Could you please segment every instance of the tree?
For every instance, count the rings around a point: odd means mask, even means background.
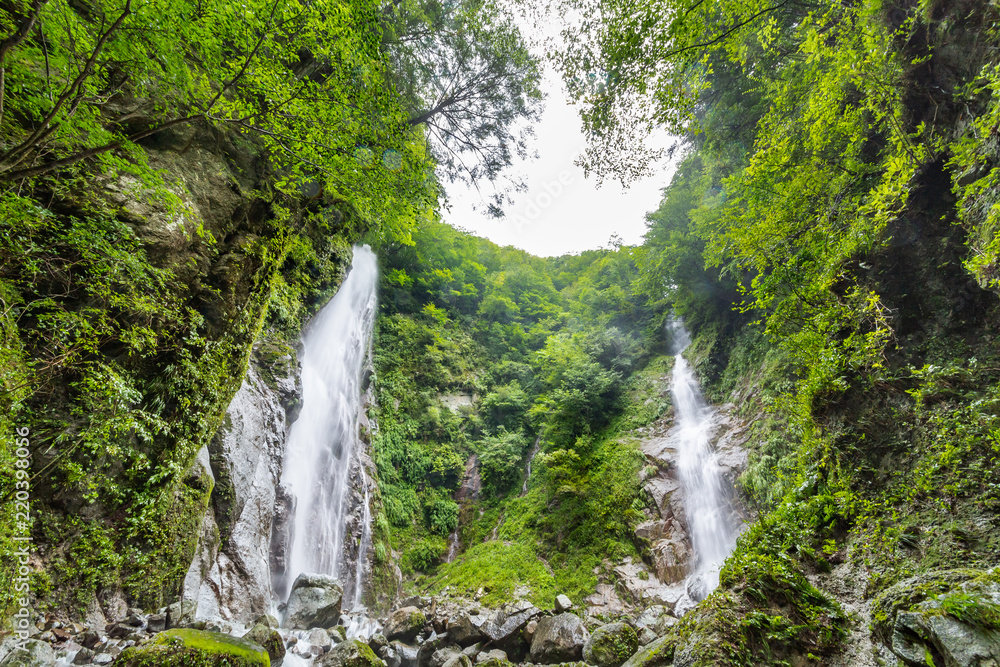
[[[527,158],[531,123],[537,120],[542,96],[539,86],[541,78],[539,60],[530,53],[521,34],[511,18],[489,0],[462,0],[454,3],[437,0],[400,0],[391,6],[392,27],[386,39],[397,89],[406,102],[409,125],[426,127],[433,155],[447,179],[477,186],[483,181],[495,182],[516,157]],[[494,194],[488,210],[499,216],[506,193],[501,189]]]
[[[196,124],[231,133],[252,136],[267,155],[277,189],[295,193],[320,189],[333,199],[348,199],[367,217],[405,228],[433,193],[427,181],[432,169],[422,137],[413,129],[391,86],[381,48],[381,15],[367,0],[300,2],[296,0],[252,0],[236,4],[213,0],[100,0],[82,5],[65,0],[22,0],[0,11],[0,23],[6,36],[0,42],[0,182],[11,183],[92,162],[138,173],[148,184],[156,181],[137,145],[170,128]]]

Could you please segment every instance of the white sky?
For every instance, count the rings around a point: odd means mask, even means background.
[[[617,233],[626,244],[639,244],[646,229],[644,215],[658,207],[662,189],[668,185],[674,170],[673,164],[659,166],[654,176],[634,183],[626,190],[616,181],[606,180],[599,189],[593,178],[586,180],[582,169],[572,163],[585,145],[577,108],[568,104],[564,87],[556,74],[549,70],[542,85],[547,97],[540,122],[535,126],[534,147],[539,155],[538,159],[515,164],[513,169],[524,178],[529,191],[515,194],[513,206],[507,206],[505,218],[497,219],[487,216],[480,193],[459,183],[449,184],[450,210],[442,211],[445,222],[489,239],[502,246],[512,245],[540,256],[554,256],[607,246],[612,235]],[[485,196],[490,192],[488,184],[482,187]]]

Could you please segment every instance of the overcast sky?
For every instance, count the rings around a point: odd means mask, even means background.
[[[513,205],[506,208],[506,217],[501,219],[490,218],[484,211],[479,193],[458,183],[448,186],[452,210],[443,212],[444,221],[502,245],[512,245],[540,256],[554,256],[607,246],[612,235],[617,233],[627,245],[640,243],[645,229],[645,214],[658,208],[662,188],[668,184],[673,172],[673,164],[660,165],[655,176],[633,184],[625,191],[618,182],[606,181],[599,189],[593,179],[585,179],[582,169],[572,163],[585,144],[577,109],[569,104],[563,87],[556,74],[550,71],[542,85],[547,97],[540,122],[536,125],[534,145],[539,157],[513,166],[523,177],[529,191],[515,194]]]

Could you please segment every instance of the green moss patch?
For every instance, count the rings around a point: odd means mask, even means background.
[[[218,633],[188,629],[172,629],[158,635],[154,643],[144,647],[126,649],[114,663],[115,667],[270,667],[270,658],[263,648],[238,638]]]

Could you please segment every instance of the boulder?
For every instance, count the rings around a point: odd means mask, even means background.
[[[258,622],[243,638],[264,648],[270,657],[272,667],[277,667],[282,664],[286,651],[281,635],[272,627]]]
[[[583,648],[590,636],[579,617],[567,612],[556,616],[546,617],[540,620],[533,637],[530,651],[532,662],[546,664],[551,664],[570,661],[579,661],[582,656]]]
[[[172,604],[167,607],[165,623],[167,628],[176,628],[183,627],[194,621],[197,610],[197,603],[192,600],[181,600]]]
[[[624,663],[622,667],[667,667],[672,665],[674,656],[677,639],[671,635],[667,635],[641,648]]]
[[[672,529],[662,537],[654,542],[651,548],[652,559],[658,579],[667,584],[677,583],[685,579],[688,573],[688,568],[692,553],[687,537],[677,521],[673,519],[669,522]]]
[[[21,642],[15,637],[8,637],[0,646],[0,667],[49,667],[55,664],[56,658],[54,651],[48,643],[33,639],[27,639]]]
[[[444,663],[442,667],[473,667],[473,663],[469,657],[463,654],[459,654],[452,657],[446,662]]]
[[[418,662],[418,648],[396,641],[389,643],[389,648],[393,650],[399,657],[401,667],[416,667]]]
[[[461,612],[448,619],[447,630],[450,639],[462,646],[466,646],[480,642],[488,637],[483,628],[487,620],[485,616],[477,615],[473,615],[465,612]]]
[[[304,573],[298,576],[292,586],[284,616],[284,627],[292,629],[307,630],[313,628],[323,628],[336,625],[340,620],[343,589],[338,580],[326,575]]]
[[[263,647],[246,640],[218,633],[191,629],[171,629],[157,635],[153,643],[138,647],[131,647],[122,652],[114,662],[115,667],[145,667],[149,665],[160,667],[186,667],[190,665],[209,667],[267,667],[271,664],[269,656]],[[93,661],[99,665],[98,655]]]
[[[522,632],[529,621],[541,615],[542,611],[526,601],[520,601],[501,609],[487,622],[481,627],[491,642],[501,647],[505,647],[512,643],[520,640]]]
[[[388,640],[412,640],[420,631],[426,622],[426,616],[415,606],[399,608],[391,614],[386,624],[385,635]]]
[[[270,614],[262,614],[255,619],[253,625],[263,625],[269,628],[278,629],[280,626],[278,619],[274,616]]]
[[[905,612],[898,614],[892,638],[891,650],[908,665],[926,665],[926,655],[937,653],[942,657],[946,667],[977,667],[981,665],[1000,664],[1000,631],[973,626],[946,614],[927,614],[919,612]]]
[[[619,667],[631,657],[637,651],[639,644],[637,633],[630,625],[620,622],[605,625],[595,630],[584,646],[583,651],[583,657],[586,662],[597,667]]]
[[[368,645],[357,639],[349,639],[334,646],[331,651],[322,656],[316,663],[319,667],[387,667],[386,663],[381,659],[377,657]]]
[[[504,651],[498,649],[494,649],[489,651],[479,653],[476,657],[475,661],[477,665],[480,665],[489,662],[509,663],[508,656]]]
[[[561,612],[565,612],[570,610],[573,608],[573,604],[569,597],[563,594],[561,594],[556,596],[555,601],[555,607],[556,611]]]
[[[315,628],[309,632],[308,641],[313,645],[323,650],[321,651],[329,651],[332,647],[334,643],[329,633],[325,630],[321,628]]]
[[[442,667],[449,662],[455,657],[462,654],[461,648],[457,645],[451,644],[438,649],[432,654],[428,663],[428,667]]]
[[[164,631],[166,628],[166,620],[167,618],[165,613],[155,613],[149,615],[147,619],[147,632],[156,633]]]
[[[92,650],[85,648],[80,648],[74,656],[72,664],[77,665],[83,665],[91,663],[95,654]]]

